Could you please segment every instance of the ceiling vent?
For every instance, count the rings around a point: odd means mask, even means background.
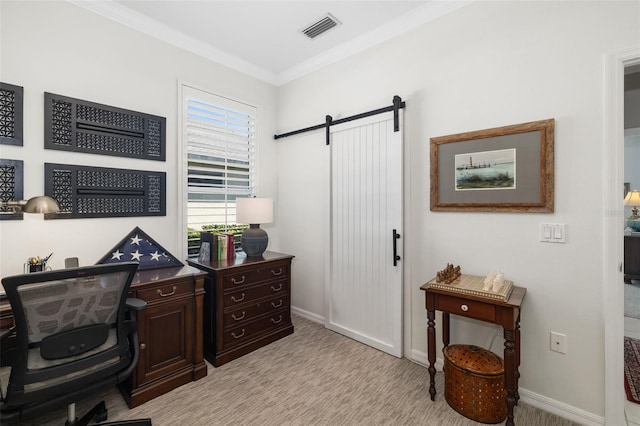
[[[323,34],[333,28],[337,27],[340,23],[337,19],[330,14],[327,14],[316,22],[301,30],[308,38],[313,39]]]

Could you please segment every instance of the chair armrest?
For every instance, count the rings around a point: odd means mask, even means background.
[[[13,328],[8,328],[10,329],[6,329],[0,330],[0,341],[4,341],[5,339],[9,337],[9,336],[13,330]]]
[[[13,365],[16,354],[16,344],[15,325],[9,329],[1,330],[0,339],[0,367],[5,367]]]
[[[145,309],[148,303],[143,300],[135,298],[127,298],[126,301],[126,308],[130,310],[137,311],[139,311]]]

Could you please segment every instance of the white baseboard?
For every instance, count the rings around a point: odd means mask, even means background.
[[[292,314],[295,314],[300,316],[311,321],[324,325],[324,317],[296,307],[295,306],[291,306],[291,310]]]
[[[625,415],[628,426],[640,426],[640,405],[625,400]]]
[[[521,401],[527,404],[540,409],[586,426],[597,426],[605,424],[605,418],[586,411],[552,399],[542,395],[533,392],[526,389],[520,388],[519,391]]]
[[[427,368],[429,364],[428,358],[426,353],[413,349],[411,352],[411,357],[408,359],[417,363]],[[444,364],[444,359],[437,357],[436,360],[435,367],[437,371],[442,371]]]
[[[630,337],[637,339],[640,339],[640,319],[624,316],[624,335]]]
[[[555,400],[520,387],[519,389],[520,401],[542,410],[581,424],[588,426],[605,425],[605,418],[594,414]],[[426,353],[412,349],[410,360],[415,362],[424,366],[428,366],[428,358]],[[436,370],[442,371],[443,365],[443,358],[436,358]]]

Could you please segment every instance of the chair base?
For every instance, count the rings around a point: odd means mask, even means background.
[[[69,404],[68,409],[68,418],[66,422],[65,421],[65,426],[87,426],[95,418],[95,422],[102,422],[106,420],[108,416],[108,412],[104,401],[101,401],[96,405],[80,419],[78,420],[75,414],[75,403]]]
[[[68,408],[68,418],[64,426],[88,426],[90,422],[94,420],[98,423],[107,420],[108,412],[104,401],[101,401],[97,404],[79,420],[75,415],[75,403],[70,404]],[[105,423],[101,423],[101,425],[108,426],[152,426],[151,419],[138,419],[134,420],[127,420]]]

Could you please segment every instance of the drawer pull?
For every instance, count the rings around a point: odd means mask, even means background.
[[[282,274],[283,273],[283,269],[281,268],[279,268],[278,271],[274,271],[276,270],[272,269],[271,272],[273,276],[278,276]]]
[[[281,282],[277,288],[272,285],[271,287],[272,291],[277,292],[281,290],[282,290],[283,286]]]
[[[241,297],[238,299],[234,298],[236,297],[232,295],[231,298],[232,301],[236,303],[243,301],[245,298],[245,293],[242,293]]]
[[[171,296],[175,294],[177,289],[177,286],[173,286],[172,291],[169,293],[164,293],[159,289],[157,289],[157,293],[162,297],[166,297]]]
[[[238,321],[244,319],[246,315],[245,311],[242,311],[242,315],[240,317],[236,317],[235,314],[232,314],[232,318],[236,321]]]
[[[469,309],[468,305],[464,304],[462,306],[461,304],[461,309],[463,312],[467,312]]]
[[[231,333],[231,334],[233,338],[237,339],[242,337],[245,335],[245,331],[244,327],[239,335],[234,334],[236,333],[234,332]]]
[[[282,319],[282,315],[279,315],[277,320],[276,320],[273,318],[271,318],[271,322],[274,324],[278,324],[278,323],[282,322],[283,318]]]
[[[283,305],[283,301],[280,299],[277,304],[273,302],[271,302],[271,306],[274,308],[278,308],[282,306]]]
[[[140,349],[141,350],[147,349],[146,348],[146,344],[144,343],[140,343],[139,347]]]
[[[247,278],[243,275],[241,280],[237,282],[235,278],[231,278],[232,283],[238,285],[244,283],[246,279]]]

